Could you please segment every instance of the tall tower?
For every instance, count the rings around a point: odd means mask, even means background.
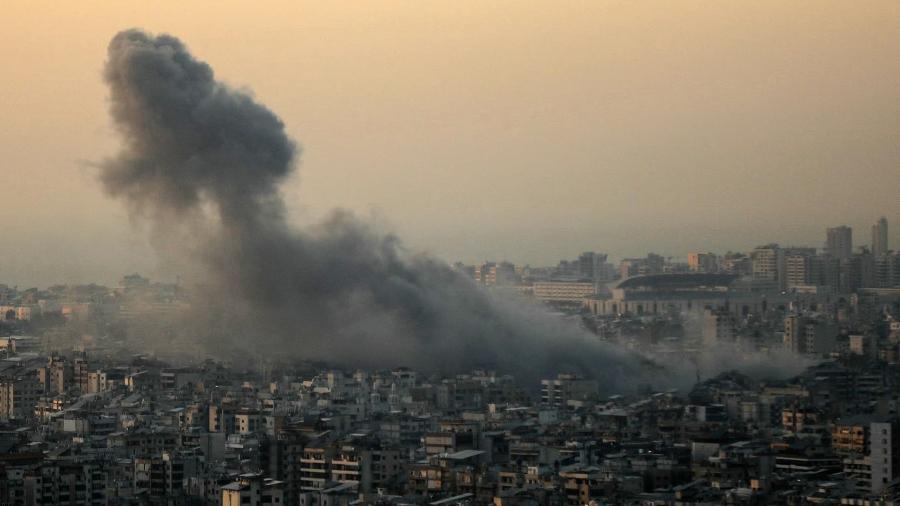
[[[881,217],[872,227],[872,241],[871,246],[872,254],[877,257],[886,254],[888,251],[888,225],[885,217]]]
[[[845,226],[837,226],[839,227],[827,228],[826,233],[825,253],[833,258],[846,259],[851,257],[853,249],[852,244],[852,228]]]

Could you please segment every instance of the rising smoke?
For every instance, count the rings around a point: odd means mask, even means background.
[[[132,30],[119,33],[111,40],[104,77],[110,89],[111,114],[124,142],[121,152],[102,165],[102,182],[112,196],[124,200],[135,214],[151,224],[155,244],[169,261],[193,265],[203,285],[203,293],[193,301],[192,325],[184,325],[185,337],[207,345],[209,351],[225,350],[327,361],[348,366],[384,366],[409,365],[444,372],[466,371],[480,365],[527,378],[569,370],[602,379],[609,390],[647,380],[647,362],[531,308],[525,310],[490,296],[448,265],[427,256],[405,254],[395,237],[380,235],[347,213],[339,212],[314,228],[299,230],[287,223],[279,186],[294,169],[299,149],[286,135],[282,120],[249,95],[217,82],[209,65],[195,59],[178,38]]]
[[[299,149],[286,135],[282,120],[247,94],[217,82],[209,65],[195,59],[177,38],[132,30],[119,33],[111,42],[104,77],[110,88],[112,117],[125,142],[119,155],[103,164],[102,180],[109,194],[126,201],[135,214],[151,221],[155,240],[165,254],[198,264],[205,291],[195,304],[197,324],[190,331],[192,338],[207,342],[214,349],[241,349],[258,353],[323,360],[354,366],[394,366],[403,364],[449,372],[484,366],[531,377],[560,370],[572,370],[622,383],[637,379],[645,363],[633,356],[540,313],[520,310],[493,298],[445,264],[427,256],[406,255],[394,236],[381,236],[343,211],[310,230],[298,230],[287,224],[278,185],[293,171]]]

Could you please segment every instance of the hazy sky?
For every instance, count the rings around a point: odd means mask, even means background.
[[[292,2],[153,2],[4,2],[0,47],[0,162],[4,225],[0,248],[0,283],[45,285],[52,282],[112,281],[134,269],[153,274],[156,262],[142,230],[134,230],[122,206],[103,195],[91,163],[114,151],[118,141],[107,115],[106,90],[99,77],[109,39],[120,29],[135,27],[177,35],[227,83],[252,89],[260,101],[280,115],[304,149],[298,175],[284,188],[296,222],[310,222],[336,206],[353,209],[396,231],[413,250],[426,250],[448,260],[501,259],[545,265],[591,248],[617,257],[655,252],[681,257],[691,250],[749,249],[763,241],[821,246],[826,225],[853,225],[856,245],[870,242],[869,227],[881,214],[889,217],[892,248],[900,247],[900,1],[757,1],[421,2]]]

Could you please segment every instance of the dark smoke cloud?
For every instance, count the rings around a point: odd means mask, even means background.
[[[234,349],[272,355],[331,361],[352,366],[411,366],[453,372],[485,366],[531,378],[561,370],[577,371],[606,380],[606,387],[617,388],[645,379],[646,362],[530,308],[525,310],[490,296],[450,267],[430,257],[406,254],[394,237],[379,235],[347,213],[338,212],[315,228],[298,230],[287,224],[278,186],[293,170],[299,149],[286,135],[282,121],[252,97],[216,81],[211,67],[195,59],[177,38],[132,30],[119,33],[111,42],[104,77],[110,88],[112,117],[125,142],[120,154],[103,165],[102,181],[110,194],[127,202],[134,212],[152,222],[157,238],[168,239],[164,251],[198,267],[205,290],[194,304],[194,325],[186,330],[189,337],[208,344],[211,349]]]

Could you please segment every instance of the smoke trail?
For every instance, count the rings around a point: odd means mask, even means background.
[[[533,311],[523,311],[492,298],[450,267],[427,256],[406,256],[395,237],[378,235],[348,214],[338,212],[314,229],[296,230],[287,224],[278,185],[292,172],[299,149],[286,135],[281,120],[247,94],[218,83],[210,66],[194,58],[177,38],[131,30],[116,34],[110,45],[104,77],[110,89],[112,117],[125,142],[119,155],[103,164],[102,180],[108,193],[127,202],[134,212],[152,222],[155,236],[167,244],[164,252],[198,264],[206,289],[197,304],[196,324],[191,337],[210,340],[211,345],[367,366],[411,365],[451,372],[485,365],[531,378],[558,370],[574,370],[608,380],[607,386],[630,384],[646,365],[632,356]]]

